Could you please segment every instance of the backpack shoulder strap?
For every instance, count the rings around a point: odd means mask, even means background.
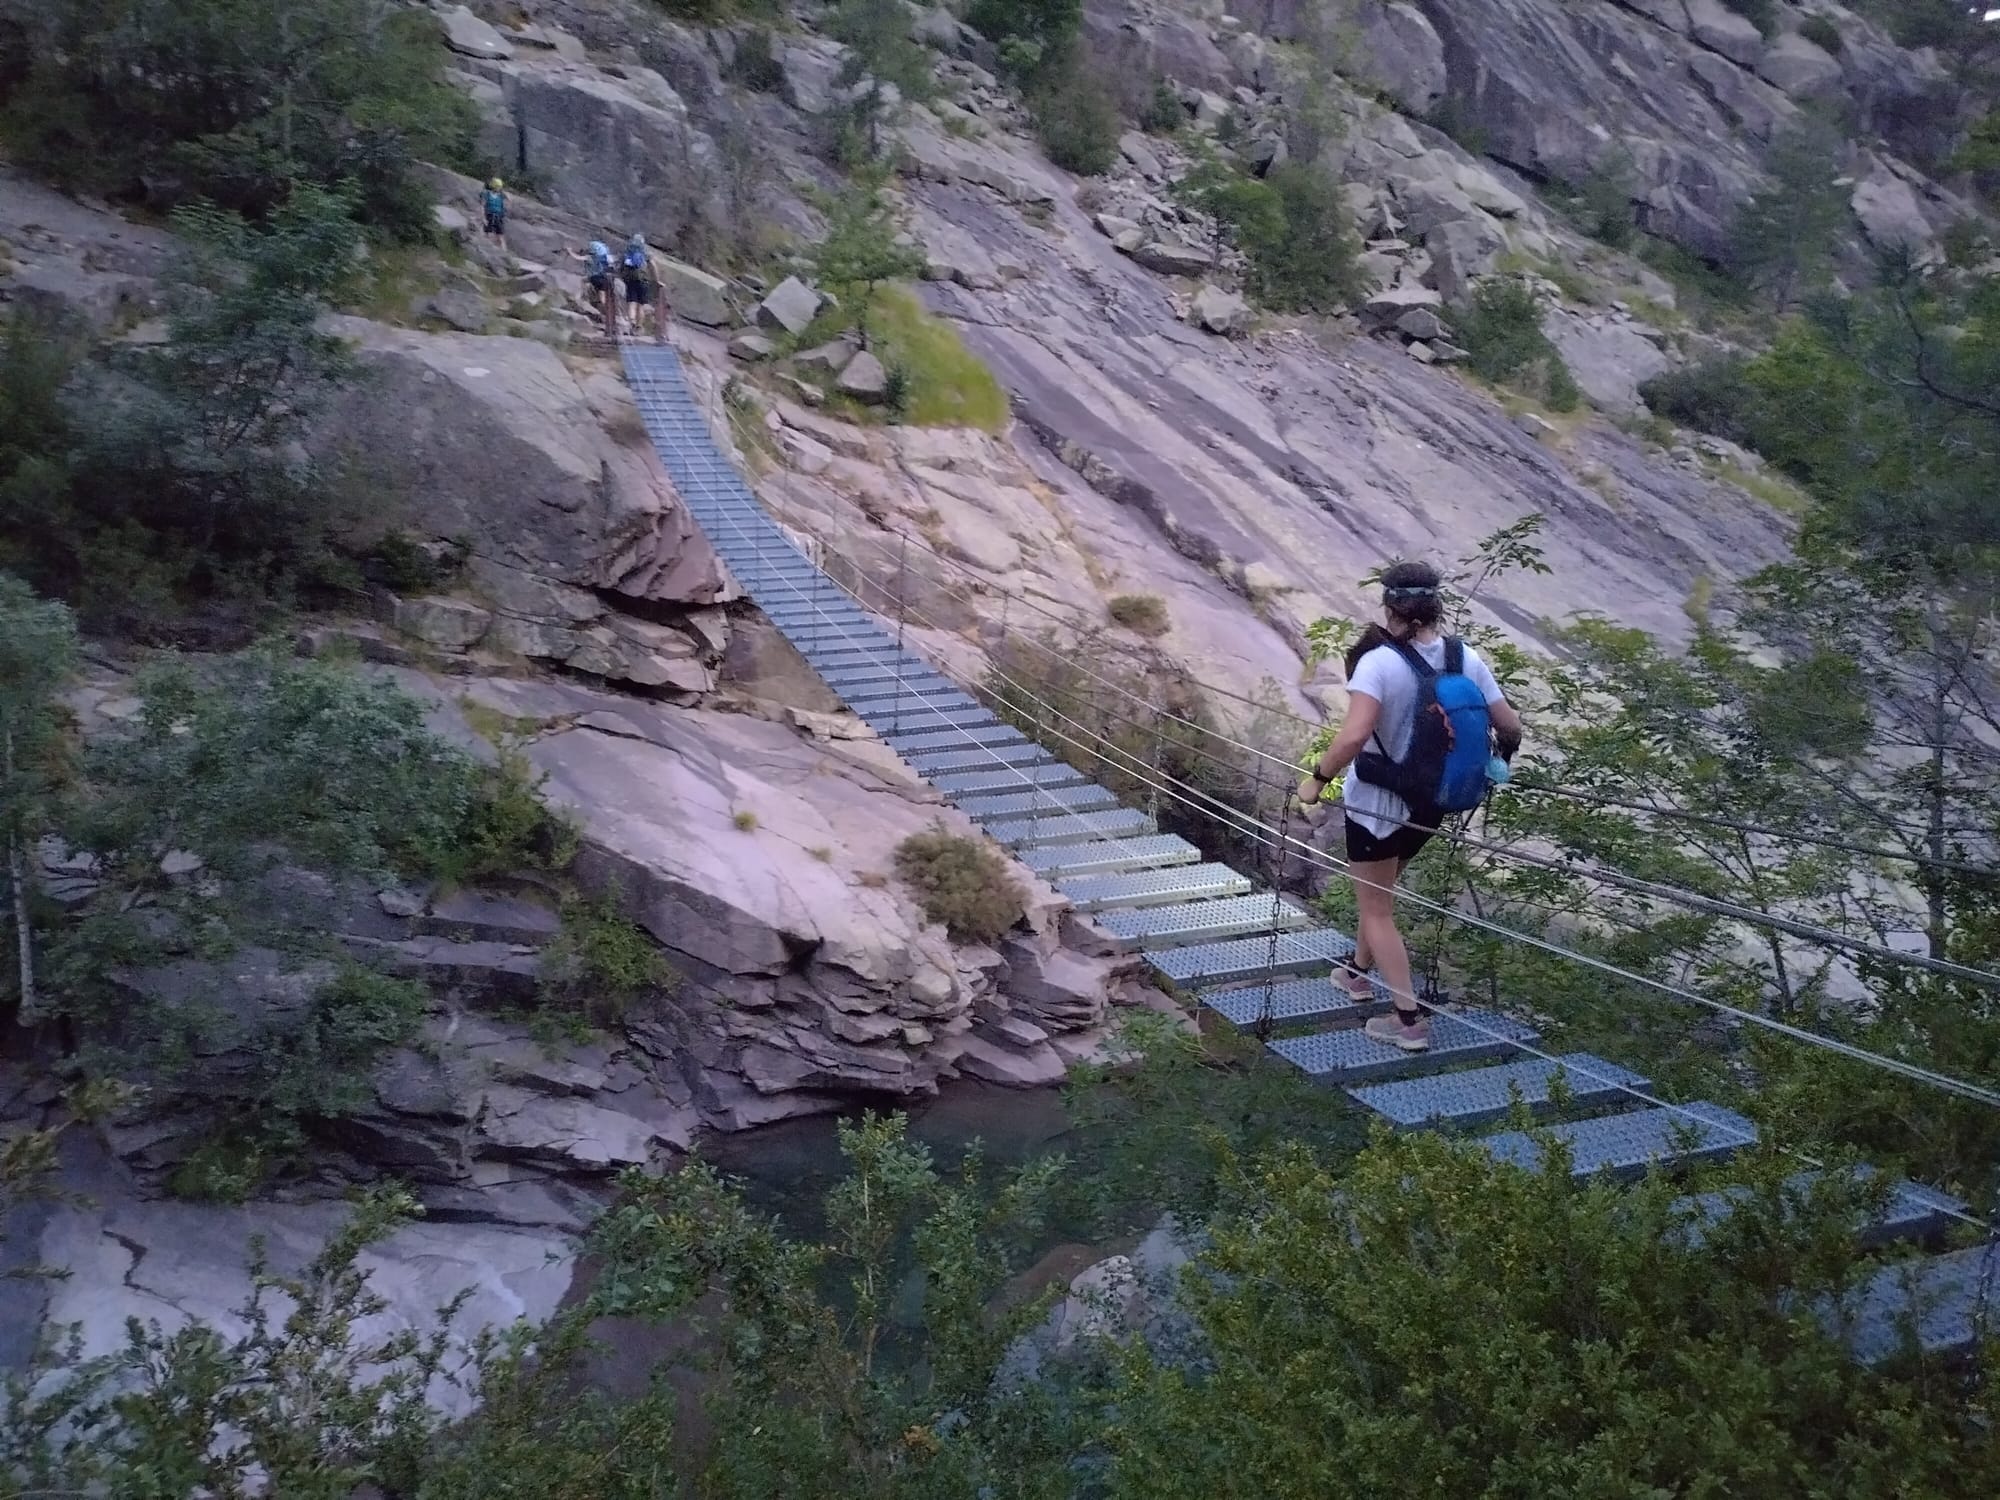
[[[1436,675],[1436,669],[1412,646],[1405,640],[1393,639],[1386,643],[1395,650],[1416,675],[1420,683]]]
[[[1442,671],[1447,674],[1462,675],[1464,671],[1465,655],[1465,648],[1462,638],[1448,636],[1445,640],[1445,657]]]

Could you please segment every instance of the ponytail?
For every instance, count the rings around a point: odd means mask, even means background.
[[[1379,623],[1370,623],[1346,653],[1344,659],[1346,677],[1351,680],[1361,659],[1370,651],[1379,646],[1393,643],[1395,637]]]

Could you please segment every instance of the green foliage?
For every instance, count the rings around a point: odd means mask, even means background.
[[[563,903],[561,932],[544,952],[540,976],[544,1003],[574,1007],[600,1021],[621,1016],[632,1001],[649,992],[673,988],[678,976],[664,958],[657,942],[645,929],[625,915],[615,891],[592,897],[574,896]]]
[[[1025,898],[1003,858],[982,840],[953,835],[940,828],[909,836],[896,848],[896,872],[913,893],[929,920],[943,925],[956,942],[992,944],[1020,921],[1025,911]]]
[[[1485,155],[1491,143],[1490,134],[1477,120],[1468,104],[1459,96],[1448,94],[1438,102],[1425,122],[1445,134],[1474,156]]]
[[[1176,194],[1218,221],[1250,260],[1245,290],[1262,306],[1283,312],[1332,312],[1351,301],[1359,289],[1355,237],[1337,182],[1322,171],[1295,165],[1280,166],[1261,180],[1244,174],[1218,155],[1208,153],[1176,187]]]
[[[20,580],[0,572],[0,857],[6,858],[10,901],[0,916],[0,932],[11,932],[23,965],[32,946],[32,933],[16,927],[27,912],[27,893],[14,891],[14,882],[25,881],[26,850],[46,829],[52,804],[64,777],[63,717],[57,698],[75,669],[79,650],[73,618],[62,605],[38,599]],[[15,995],[16,1001],[33,1001],[31,996]],[[0,984],[0,995],[12,987]]]
[[[825,235],[814,251],[814,266],[820,281],[855,299],[853,325],[864,347],[869,347],[869,318],[880,283],[919,276],[926,262],[918,250],[897,243],[898,230],[877,178],[868,175],[851,187],[834,206]]]
[[[278,849],[324,867],[382,875],[398,870],[460,880],[566,861],[570,841],[542,805],[522,762],[503,756],[498,768],[482,766],[426,729],[419,705],[392,687],[339,665],[254,653],[215,664],[205,681],[183,667],[162,667],[139,680],[143,711],[133,732],[92,746],[87,800],[71,832],[113,867],[142,879],[170,848],[191,851],[212,868],[234,873],[274,857]]]
[[[1157,636],[1165,634],[1171,627],[1171,621],[1164,600],[1155,594],[1128,594],[1115,595],[1108,603],[1108,613],[1115,622],[1142,635]]]
[[[169,338],[159,346],[115,346],[86,363],[59,342],[39,354],[22,346],[44,336],[36,324],[16,324],[8,334],[0,405],[19,413],[31,447],[0,442],[0,558],[45,591],[76,601],[93,624],[136,631],[195,596],[258,600],[335,572],[328,539],[343,517],[328,497],[328,480],[301,447],[320,402],[353,371],[343,343],[320,330],[320,319],[351,283],[357,239],[346,199],[301,185],[257,229],[208,208],[183,209],[174,221],[192,248],[169,285]]]
[[[1028,100],[1038,138],[1051,163],[1080,175],[1097,176],[1109,170],[1118,158],[1117,144],[1122,125],[1114,96],[1101,77],[1099,68],[1078,51],[1055,66],[1042,66]]]
[[[1837,181],[1838,141],[1827,127],[1810,122],[1786,131],[1774,144],[1766,163],[1774,184],[1755,195],[1740,213],[1732,234],[1729,260],[1734,271],[1749,285],[1764,293],[1781,313],[1802,297],[1820,289],[1830,276],[1833,249],[1850,216],[1849,193]]]
[[[1638,194],[1635,163],[1629,151],[1621,146],[1604,155],[1578,184],[1552,189],[1551,196],[1582,232],[1615,249],[1629,249],[1634,243],[1638,232],[1634,201]]]
[[[757,25],[748,28],[738,39],[730,67],[730,75],[735,82],[755,92],[775,93],[783,87],[785,73],[774,52],[772,31],[769,26]]]
[[[1018,79],[1030,79],[1044,64],[1055,64],[1067,56],[1081,31],[1082,0],[975,0],[965,14],[966,23],[999,46],[1005,70]]]
[[[1852,1201],[1819,1204],[1785,1222],[1768,1187],[1701,1252],[1676,1239],[1675,1185],[1660,1178],[1630,1193],[1500,1167],[1434,1136],[1381,1140],[1343,1177],[1283,1152],[1243,1166],[1255,1204],[1216,1223],[1204,1271],[1182,1283],[1205,1342],[1199,1367],[1136,1349],[1120,1365],[1108,1495],[1159,1500],[1307,1495],[1353,1500],[1390,1495],[1514,1497],[1778,1493],[1817,1497],[1974,1496],[1990,1485],[2000,1450],[1983,1430],[1991,1400],[1971,1380],[1886,1378],[1859,1367],[1837,1346],[1785,1310],[1775,1291],[1789,1282],[1808,1296],[1834,1289],[1853,1251],[1834,1248],[1858,1217]]]
[[[1751,21],[1761,35],[1769,39],[1776,33],[1778,21],[1775,0],[1724,0],[1724,4],[1731,10]]]
[[[1008,399],[990,369],[967,347],[952,324],[927,312],[914,292],[901,286],[879,287],[871,301],[870,342],[893,379],[900,370],[908,391],[907,406],[899,418],[913,425],[973,427],[986,432],[1001,432],[1010,417]],[[821,315],[800,342],[807,344],[825,342],[854,327],[858,307],[850,297]]]
[[[1470,370],[1489,381],[1508,384],[1538,398],[1557,411],[1574,410],[1581,396],[1564,362],[1541,329],[1541,309],[1532,291],[1522,281],[1495,278],[1479,286],[1469,304],[1455,315],[1456,332],[1467,349]]]
[[[433,160],[469,168],[476,115],[469,99],[446,82],[437,20],[383,0],[190,0],[165,6],[146,0],[78,0],[58,6],[13,3],[7,6],[23,61],[0,84],[0,134],[24,167],[64,185],[164,209],[204,200],[254,219],[266,218],[303,185],[350,192],[356,216],[387,234],[413,239],[429,235],[431,198],[414,164]]]
[[[1639,393],[1652,412],[1680,425],[1738,442],[1748,442],[1750,435],[1746,421],[1751,395],[1747,358],[1734,355],[1721,355],[1668,370],[1641,383]]]
[[[1828,17],[1821,15],[1810,15],[1801,20],[1798,30],[1800,35],[1831,55],[1838,57],[1844,52],[1845,44],[1844,39],[1837,25]]]
[[[837,157],[843,166],[859,167],[882,156],[881,130],[893,113],[891,100],[922,101],[936,93],[930,53],[910,36],[910,15],[902,0],[841,0],[828,20],[831,33],[851,49],[839,81],[855,94],[845,113]]]
[[[886,367],[883,403],[893,421],[903,421],[909,416],[912,404],[913,378],[908,365],[898,362]]]
[[[1178,134],[1188,119],[1177,91],[1166,79],[1157,79],[1137,122],[1143,130],[1152,134],[1169,136]]]

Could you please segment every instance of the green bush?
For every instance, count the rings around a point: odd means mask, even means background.
[[[289,0],[78,0],[54,6],[11,6],[16,65],[0,75],[0,135],[22,166],[67,188],[86,190],[158,210],[203,201],[261,220],[304,184],[343,191],[361,220],[399,238],[424,239],[432,233],[431,194],[415,164],[432,160],[469,169],[477,116],[469,97],[449,85],[436,17],[384,0],[321,0],[307,25]]]
[[[1844,50],[1844,39],[1838,27],[1828,18],[1819,14],[1805,17],[1800,23],[1799,34],[1831,55],[1840,56]]]
[[[1157,636],[1166,634],[1171,624],[1164,600],[1153,594],[1122,594],[1112,598],[1108,605],[1108,613],[1115,622],[1142,635]]]
[[[1000,47],[1004,70],[1016,78],[1029,79],[1043,66],[1055,67],[1067,59],[1081,30],[1082,0],[976,0],[965,13],[966,23]]]
[[[1481,284],[1468,305],[1455,316],[1456,330],[1468,351],[1470,368],[1485,379],[1504,383],[1547,356],[1551,349],[1541,326],[1541,308],[1533,292],[1521,281],[1495,279]]]
[[[1152,134],[1169,136],[1177,134],[1186,122],[1187,116],[1176,89],[1164,79],[1158,79],[1140,114],[1139,123],[1143,130]]]
[[[729,75],[740,85],[752,91],[774,93],[783,88],[784,72],[774,53],[772,32],[768,26],[758,25],[747,29],[738,40]]]
[[[1005,860],[984,841],[952,835],[941,827],[905,838],[896,851],[896,870],[930,920],[944,926],[955,942],[991,944],[1013,927],[1025,913],[1025,899]]]
[[[1750,413],[1755,394],[1748,377],[1748,362],[1743,356],[1723,355],[1670,370],[1644,381],[1638,391],[1650,411],[1679,425],[1741,443],[1750,440]]]
[[[1637,233],[1635,164],[1629,152],[1621,146],[1609,153],[1574,187],[1556,190],[1553,195],[1582,232],[1617,250],[1632,247]]]
[[[544,951],[540,980],[544,1004],[576,1005],[587,1018],[600,1021],[618,1018],[632,1001],[650,992],[671,989],[678,977],[651,934],[624,914],[615,891],[595,897],[573,897],[563,902],[561,930],[555,942]]]
[[[1117,159],[1121,123],[1114,97],[1096,72],[1095,66],[1079,55],[1042,74],[1031,93],[1030,104],[1037,135],[1051,163],[1080,175],[1094,176],[1108,171]]]
[[[1252,260],[1246,285],[1254,298],[1269,309],[1294,312],[1333,312],[1353,301],[1359,289],[1356,241],[1339,183],[1330,175],[1308,166],[1287,164],[1271,172],[1264,181],[1275,192],[1279,213],[1275,231],[1268,221],[1258,221],[1246,230],[1243,247]]]

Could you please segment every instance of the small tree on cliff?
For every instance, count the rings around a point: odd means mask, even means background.
[[[820,281],[853,296],[854,325],[864,347],[868,346],[867,316],[880,283],[920,275],[925,263],[922,255],[913,248],[896,243],[898,231],[890,207],[882,195],[880,175],[872,175],[855,184],[839,201],[831,214],[828,231],[815,252],[814,267]]]

